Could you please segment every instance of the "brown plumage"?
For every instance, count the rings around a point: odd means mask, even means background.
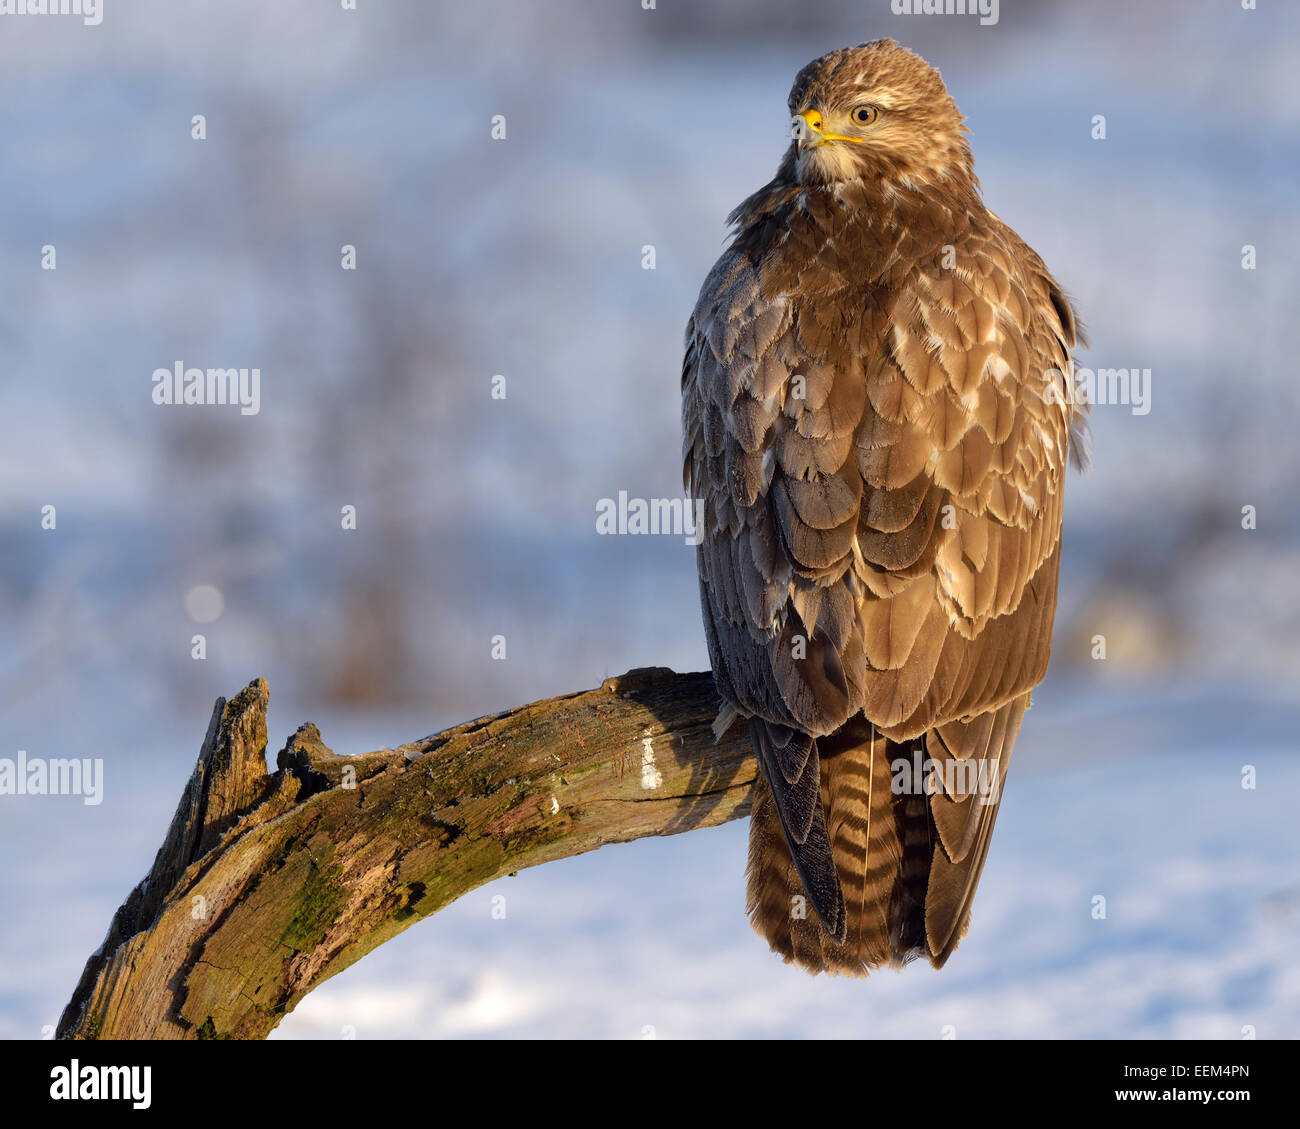
[[[935,69],[890,40],[824,55],[798,74],[788,102],[799,132],[772,181],[735,209],[733,240],[705,282],[687,330],[682,386],[686,485],[706,506],[698,563],[706,634],[719,693],[750,723],[760,767],[750,832],[749,913],[774,950],[810,970],[857,974],[922,955],[942,966],[966,929],[1014,742],[1032,689],[1046,673],[1056,595],[1065,464],[1083,423],[1069,396],[1077,331],[1071,305],[1038,256],[982,203],[963,120]],[[909,786],[901,765],[930,762],[938,790]]]

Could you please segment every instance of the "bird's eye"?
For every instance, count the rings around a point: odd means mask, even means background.
[[[865,126],[873,123],[878,119],[880,112],[878,107],[870,105],[864,105],[854,108],[850,116],[854,124]]]

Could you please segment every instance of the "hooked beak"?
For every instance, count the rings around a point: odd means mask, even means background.
[[[822,114],[816,109],[807,109],[792,117],[792,131],[801,150],[813,149],[832,141],[846,141],[860,144],[863,139],[825,131]]]
[[[822,131],[823,120],[821,115],[817,110],[808,109],[792,117],[792,129],[801,150],[813,149],[825,144],[827,139]]]

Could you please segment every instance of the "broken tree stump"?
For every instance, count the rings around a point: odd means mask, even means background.
[[[268,685],[259,678],[229,701],[218,698],[197,763],[152,868],[115,914],[103,945],[90,959],[57,1027],[61,1038],[264,1038],[309,991],[393,936],[478,886],[521,869],[620,842],[717,825],[747,815],[755,767],[747,726],[734,726],[716,744],[711,726],[720,704],[711,675],[647,667],[606,681],[596,690],[554,698],[467,723],[397,748],[341,757],[325,746],[315,725],[301,725],[278,754],[276,772],[266,770]]]

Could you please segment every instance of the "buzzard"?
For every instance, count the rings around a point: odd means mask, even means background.
[[[1012,751],[1032,690],[1047,670],[1057,588],[1065,463],[1080,460],[1084,407],[1072,402],[1075,311],[1039,256],[983,204],[963,119],[935,68],[889,39],[830,52],[799,71],[788,99],[795,135],[773,179],[732,212],[733,239],[705,281],[688,327],[682,378],[685,482],[705,514],[697,560],[709,653],[723,707],[716,729],[747,717],[759,762],[749,839],[748,910],[753,925],[784,958],[808,970],[860,975],[923,955],[940,968],[964,935]]]

